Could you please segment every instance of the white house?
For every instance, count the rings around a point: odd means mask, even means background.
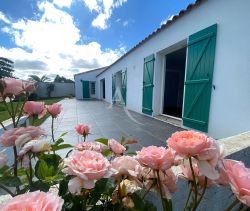
[[[196,3],[190,5],[135,46],[119,59],[97,75],[96,80],[96,97],[111,103],[119,103],[134,111],[152,116],[162,115],[174,118],[179,120],[183,128],[189,128],[205,132],[215,138],[221,138],[250,130],[250,23],[250,0],[197,0]]]
[[[80,73],[74,75],[75,83],[75,93],[76,99],[88,99],[97,98],[96,85],[96,78],[97,74],[98,74],[105,70],[106,67],[101,68],[95,69]],[[103,85],[105,86],[105,84]],[[105,87],[103,88],[105,89]]]

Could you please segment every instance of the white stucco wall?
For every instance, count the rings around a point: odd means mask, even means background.
[[[91,71],[80,74],[75,75],[75,93],[76,99],[83,99],[83,95],[82,84],[81,80],[92,81],[96,81],[96,75],[100,73],[100,72],[104,70],[101,69],[98,69],[94,71]],[[96,88],[96,93],[95,95],[91,95],[91,98],[96,98],[97,94],[97,86]]]
[[[149,40],[120,61],[111,67],[97,78],[97,83],[98,87],[101,79],[105,77],[106,83],[106,101],[111,102],[112,84],[112,73],[127,68],[127,108],[141,113],[142,103],[143,58],[154,53],[156,57],[155,68],[153,104],[154,115],[161,113],[163,91],[162,88],[163,81],[162,72],[164,69],[164,52],[170,51],[171,47],[177,43],[184,44],[190,35],[216,23],[218,24],[217,41],[215,58],[213,84],[216,87],[212,91],[209,120],[208,134],[216,138],[222,138],[246,131],[250,129],[250,58],[250,15],[249,11],[250,5],[250,0],[243,0],[239,1],[233,0],[210,0],[203,3],[199,6],[186,14],[164,30]]]

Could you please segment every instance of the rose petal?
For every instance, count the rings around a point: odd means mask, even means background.
[[[82,180],[77,177],[75,177],[69,181],[68,186],[69,191],[73,194],[80,194],[81,192],[81,190],[83,186],[83,180]]]
[[[197,162],[199,170],[200,170],[200,172],[208,178],[213,180],[218,179],[219,179],[219,172],[216,170],[215,170],[214,166],[210,165],[210,163],[206,161],[202,161],[198,160]]]

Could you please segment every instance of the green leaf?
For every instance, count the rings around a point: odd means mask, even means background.
[[[50,188],[50,185],[47,183],[45,183],[40,180],[33,182],[31,188],[30,186],[30,191],[35,191],[39,190],[44,192],[48,192]]]
[[[60,137],[60,138],[66,135],[68,132],[65,132],[61,134]]]
[[[126,155],[137,155],[137,153],[135,152],[127,152]]]
[[[64,139],[60,138],[52,145],[56,145],[56,146],[64,142]]]
[[[133,203],[134,201],[135,207],[131,210],[135,211],[139,211],[141,210],[148,211],[157,211],[156,207],[150,202],[147,201],[142,199],[138,193],[136,192],[134,193],[133,193],[132,197]]]
[[[11,173],[11,168],[7,166],[2,166],[4,167],[0,168],[0,177],[3,177],[7,175],[11,175],[12,171]]]
[[[60,180],[59,187],[59,196],[63,196],[67,193],[68,189],[68,183],[70,179],[69,175],[68,177],[67,175],[61,182]]]
[[[123,145],[125,145],[126,139],[126,138],[122,136],[120,143]]]
[[[7,176],[5,177],[0,179],[0,183],[9,187],[15,187],[21,185],[21,182],[19,178],[17,177],[11,176]]]
[[[68,148],[72,148],[73,146],[69,144],[63,144],[59,145],[53,145],[51,146],[53,151],[61,150],[64,149]]]
[[[166,207],[167,210],[172,211],[173,209],[172,205],[172,201],[164,198],[163,201],[165,203]]]
[[[35,173],[36,177],[42,180],[46,178],[46,176],[51,176],[49,170],[49,168],[47,164],[44,160],[39,160],[36,165],[35,168]]]
[[[108,149],[105,150],[101,153],[105,156],[108,156],[112,154],[112,151]]]
[[[94,141],[101,143],[105,145],[108,145],[108,139],[102,138],[98,139],[97,139]]]
[[[60,168],[61,166],[60,164],[61,158],[59,155],[55,154],[44,154],[40,156],[39,155],[39,159],[36,164],[35,169],[35,176],[39,179],[43,181],[41,182],[56,184],[63,179],[63,175]]]
[[[102,179],[96,182],[95,187],[91,192],[91,196],[92,198],[91,203],[92,205],[96,205],[96,202],[100,199],[101,195],[105,194],[106,195],[111,195],[115,188],[115,185],[114,180],[105,178]]]

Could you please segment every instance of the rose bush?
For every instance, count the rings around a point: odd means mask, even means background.
[[[177,179],[185,179],[188,183],[189,189],[184,210],[196,210],[202,200],[207,189],[215,185],[230,188],[235,196],[235,201],[227,207],[226,211],[240,206],[243,210],[250,206],[250,169],[246,168],[242,162],[223,159],[223,148],[214,140],[201,133],[193,131],[183,131],[174,133],[167,141],[167,145],[162,147],[152,146],[144,147],[135,153],[129,151],[129,145],[138,143],[136,140],[123,138],[119,141],[112,139],[99,138],[90,142],[85,139],[90,133],[90,126],[86,124],[80,124],[75,126],[76,131],[84,140],[74,146],[63,142],[65,133],[58,137],[54,136],[54,119],[60,115],[62,107],[59,103],[47,106],[42,102],[27,101],[28,93],[34,89],[34,84],[19,80],[6,78],[0,80],[0,96],[6,106],[8,101],[13,109],[9,110],[13,124],[13,128],[8,129],[0,122],[5,131],[0,137],[0,142],[3,147],[13,148],[13,159],[8,160],[4,150],[0,152],[0,189],[5,191],[13,197],[9,202],[0,205],[0,209],[4,211],[14,210],[18,211],[31,210],[37,211],[41,210],[48,211],[88,210],[92,211],[101,210],[156,210],[155,206],[145,198],[151,192],[157,193],[161,200],[163,210],[172,210],[172,194],[177,191]],[[22,114],[30,116],[34,119],[42,117],[47,111],[52,120],[51,135],[39,128],[34,126],[22,127],[18,124]],[[23,99],[20,111],[13,108],[13,102],[18,94]],[[69,149],[65,157],[60,156],[58,150]],[[50,192],[56,189],[57,195]],[[13,160],[13,165],[9,163]]]

